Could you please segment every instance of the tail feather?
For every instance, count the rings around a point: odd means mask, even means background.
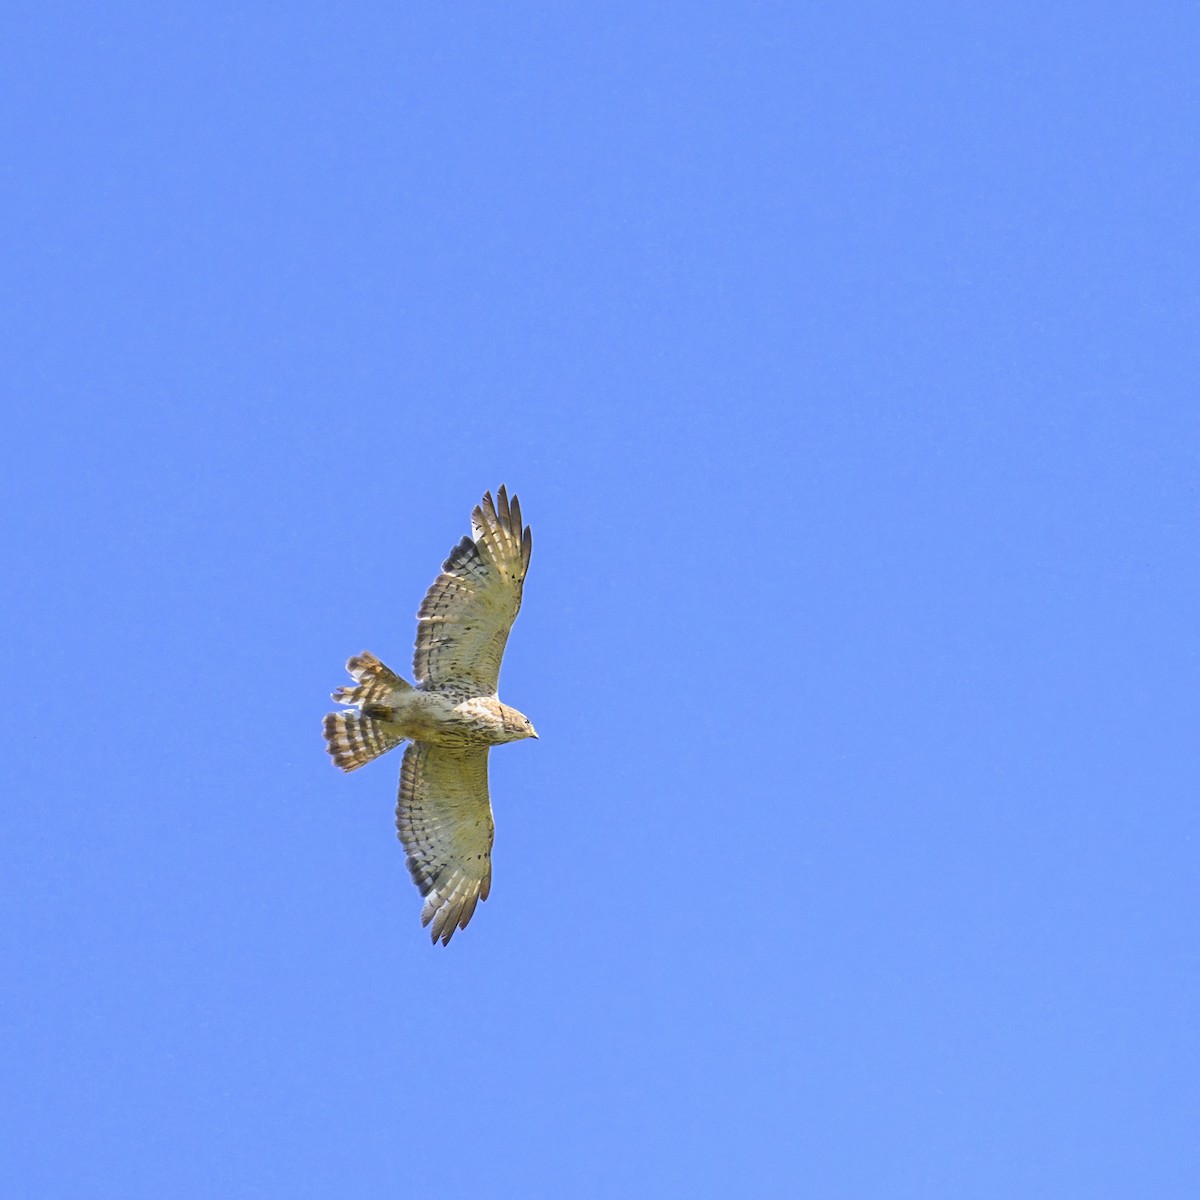
[[[354,770],[389,750],[404,740],[387,722],[395,696],[410,689],[410,685],[367,651],[348,660],[347,669],[356,685],[339,687],[332,695],[336,702],[357,707],[358,711],[331,713],[324,718],[324,732],[328,752],[336,765],[346,772]]]
[[[347,660],[346,669],[358,686],[343,686],[333,691],[332,698],[335,702],[363,707],[369,704],[386,703],[395,693],[411,690],[411,686],[374,656],[367,652]]]
[[[357,769],[400,743],[403,739],[376,719],[357,711],[330,713],[324,719],[324,734],[327,744],[327,750],[336,766],[347,772]]]

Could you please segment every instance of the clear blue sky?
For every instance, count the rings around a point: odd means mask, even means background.
[[[5,1197],[64,1198],[580,1197],[1042,1198],[1193,1197],[1200,1175],[1200,997],[1198,769],[1200,20],[1188,4],[831,5],[595,4],[13,4],[3,19],[3,615],[0,658],[6,683],[2,1158]],[[368,648],[408,674],[417,605],[484,488],[517,489],[537,543],[500,690],[542,734],[491,756],[497,835],[493,895],[449,948],[430,947],[392,826],[398,755],[344,778],[326,760],[319,725],[347,655]]]

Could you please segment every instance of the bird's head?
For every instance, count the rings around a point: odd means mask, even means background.
[[[528,717],[519,711],[508,706],[503,706],[503,719],[505,732],[509,741],[521,740],[528,738],[538,739],[538,735]]]

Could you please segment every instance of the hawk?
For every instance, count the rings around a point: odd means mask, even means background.
[[[486,900],[490,890],[493,823],[486,776],[490,746],[538,736],[528,717],[497,699],[499,669],[509,633],[518,612],[532,547],[531,529],[522,526],[518,498],[500,487],[495,500],[487,492],[471,516],[472,535],[455,546],[419,609],[412,686],[367,652],[349,659],[347,669],[355,684],[338,688],[331,698],[348,708],[324,717],[324,736],[334,764],[349,773],[405,741],[396,814],[397,833],[407,853],[407,867],[425,900],[421,920],[431,931],[433,943],[448,944],[456,930],[467,926],[480,899]]]

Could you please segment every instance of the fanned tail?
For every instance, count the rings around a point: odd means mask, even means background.
[[[347,661],[347,669],[356,685],[338,687],[331,696],[335,702],[353,706],[360,710],[328,714],[324,719],[324,732],[328,752],[337,766],[345,771],[353,771],[405,740],[385,723],[396,697],[412,687],[367,651]]]
[[[332,698],[335,702],[362,707],[372,704],[387,704],[395,693],[411,690],[411,686],[372,654],[365,652],[348,660],[346,668],[358,686],[341,686],[332,693]]]
[[[374,718],[357,711],[330,713],[324,719],[324,734],[327,744],[327,750],[336,766],[347,772],[357,769],[400,743],[403,739]]]

